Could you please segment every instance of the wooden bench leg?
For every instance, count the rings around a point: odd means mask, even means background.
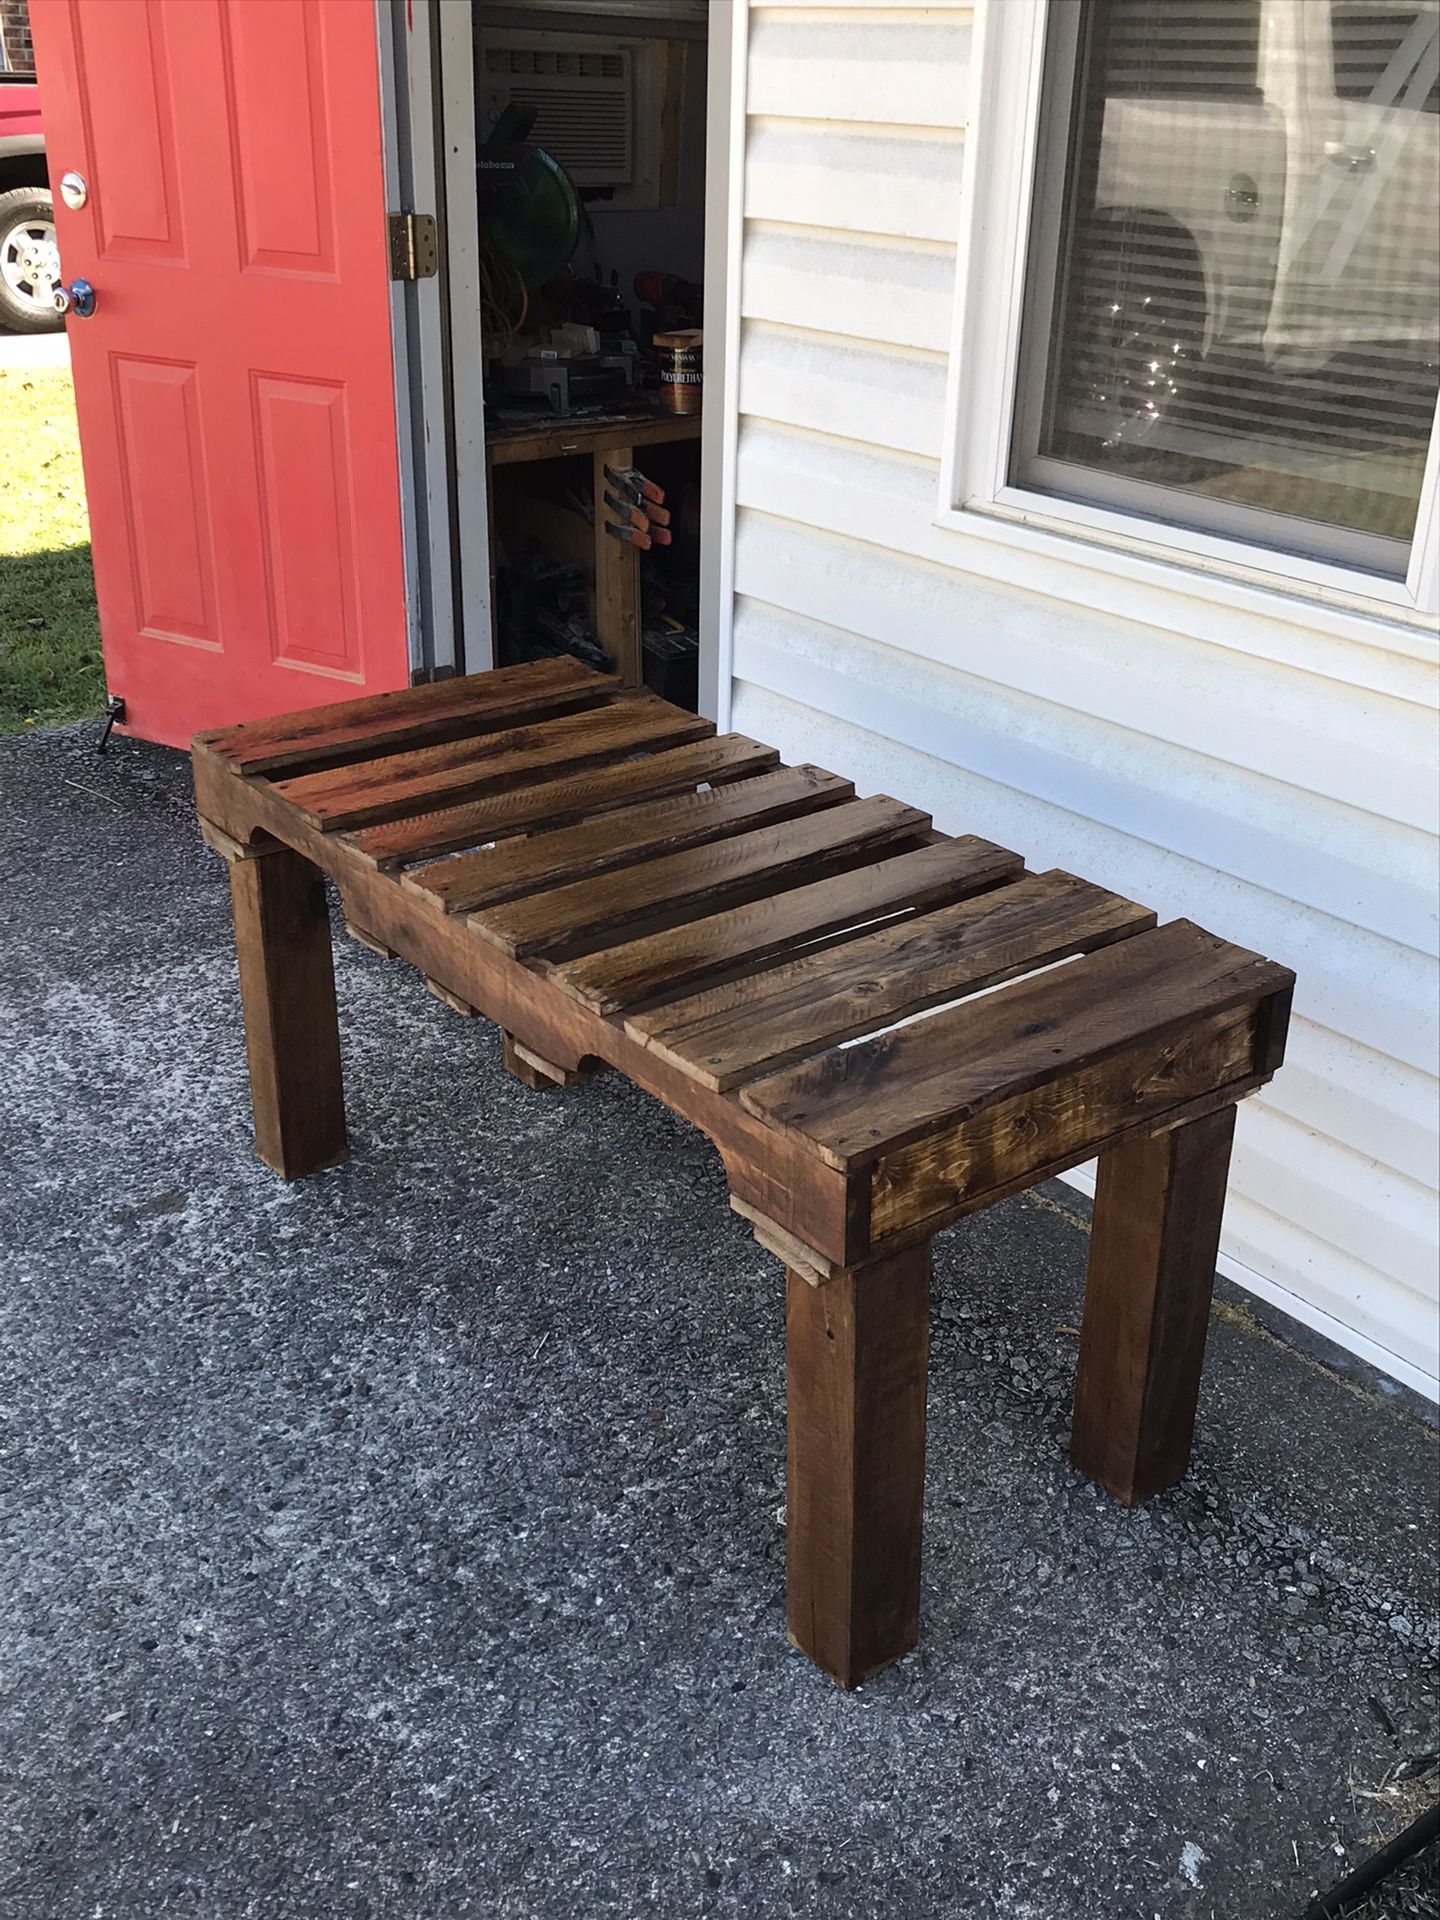
[[[331,938],[323,881],[318,869],[292,850],[281,846],[256,857],[232,859],[229,867],[257,1150],[262,1160],[287,1179],[297,1178],[346,1159],[347,1143]]]
[[[1071,1462],[1128,1506],[1137,1506],[1182,1478],[1190,1458],[1236,1111],[1233,1105],[1162,1134],[1112,1148],[1099,1160],[1071,1443]]]
[[[928,1242],[817,1285],[799,1272],[787,1271],[788,1455],[787,1625],[790,1641],[843,1686],[852,1687],[912,1648],[918,1638],[929,1307],[930,1249]]]

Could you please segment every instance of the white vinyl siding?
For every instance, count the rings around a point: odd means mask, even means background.
[[[1288,1062],[1271,1089],[1243,1106],[1224,1239],[1225,1270],[1406,1379],[1435,1391],[1437,1122],[1436,819],[1439,790],[1433,671],[1410,628],[1399,651],[1375,622],[1375,643],[1307,630],[1304,602],[1277,602],[1273,621],[1240,615],[1203,575],[1176,576],[1176,614],[1164,623],[1091,611],[1067,591],[1067,567],[1017,550],[1012,582],[974,563],[974,536],[936,525],[972,38],[965,5],[794,4],[750,7],[735,530],[732,725],[855,778],[860,792],[888,792],[931,808],[940,827],[979,832],[1021,851],[1034,869],[1060,865],[1294,965],[1299,978]]]

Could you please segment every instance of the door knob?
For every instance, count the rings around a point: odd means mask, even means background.
[[[97,302],[97,292],[87,280],[80,278],[72,282],[68,289],[62,286],[56,290],[54,297],[55,309],[62,314],[72,313],[78,318],[89,318],[94,314]]]
[[[1331,139],[1324,142],[1324,154],[1333,164],[1351,173],[1367,172],[1374,166],[1377,151],[1372,147]]]
[[[1260,189],[1254,177],[1245,173],[1237,173],[1231,179],[1227,187],[1225,197],[1226,212],[1230,218],[1243,223],[1254,218],[1260,206]]]

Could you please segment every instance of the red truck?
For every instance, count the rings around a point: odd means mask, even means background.
[[[39,332],[57,329],[65,324],[54,303],[61,277],[40,110],[40,91],[33,74],[0,72],[0,327],[20,332]]]

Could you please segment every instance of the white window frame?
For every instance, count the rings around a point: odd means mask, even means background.
[[[999,575],[1007,558],[1014,577],[1020,551],[1073,563],[1077,596],[1098,610],[1135,613],[1137,588],[1195,596],[1200,574],[1236,612],[1295,620],[1299,600],[1318,629],[1427,660],[1437,657],[1435,627],[1440,615],[1440,408],[1432,430],[1410,559],[1405,579],[1388,580],[1366,572],[1089,503],[1062,499],[1010,484],[1009,468],[1041,112],[1041,82],[1051,0],[977,0],[971,69],[976,79],[967,131],[954,320],[937,524],[982,540],[993,558],[982,570]]]

